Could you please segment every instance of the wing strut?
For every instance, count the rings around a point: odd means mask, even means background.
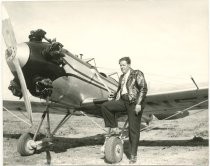
[[[202,101],[185,109],[181,111],[179,111],[176,113],[164,119],[161,120],[167,120],[179,114],[184,113],[184,112],[189,110],[195,107],[204,103],[208,101],[209,100],[206,100]],[[140,130],[140,132],[142,131],[146,131],[144,130],[149,131],[157,127],[157,126],[152,127],[148,126],[146,127],[144,127],[144,128]]]
[[[105,83],[101,78],[99,74],[94,67],[93,69],[92,67],[91,71],[96,75],[99,80],[104,86],[111,95],[111,91]]]
[[[31,127],[32,125],[18,116],[7,109],[8,108],[3,107],[4,111],[5,110],[13,116],[17,118],[25,123]]]

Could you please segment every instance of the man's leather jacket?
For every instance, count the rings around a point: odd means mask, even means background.
[[[144,105],[144,101],[146,97],[147,91],[148,91],[147,86],[146,79],[145,81],[144,75],[140,70],[136,70],[130,69],[130,75],[128,77],[126,85],[127,90],[128,94],[129,102],[131,103],[135,103],[137,105]],[[121,85],[122,79],[124,75],[121,75],[119,81],[118,89],[117,90],[116,95],[117,95],[121,88]]]

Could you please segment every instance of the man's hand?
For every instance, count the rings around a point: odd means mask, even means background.
[[[141,112],[141,105],[136,105],[135,107],[135,111],[136,115],[140,114],[138,113]]]
[[[111,92],[108,97],[108,99],[109,101],[114,99],[114,92]]]

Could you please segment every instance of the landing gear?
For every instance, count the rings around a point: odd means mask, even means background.
[[[107,138],[107,139],[105,143],[105,149],[104,154],[105,152],[105,158],[107,162],[112,163],[117,163],[121,161],[123,157],[123,144],[121,139],[117,137],[111,136],[113,137]]]
[[[123,157],[124,150],[123,146],[124,140],[125,138],[126,140],[127,136],[124,131],[125,131],[125,129],[128,123],[128,119],[127,119],[122,129],[121,133],[117,136],[116,135],[114,136],[107,137],[105,140],[105,142],[102,149],[104,153],[105,157],[105,160],[109,163],[117,163],[121,161]]]
[[[28,156],[34,154],[34,153],[36,149],[33,145],[34,144],[33,137],[31,133],[25,133],[22,135],[21,136],[18,141],[17,150],[21,155],[22,156]]]
[[[51,133],[50,126],[49,109],[50,105],[49,102],[49,98],[47,98],[47,105],[46,109],[43,113],[38,127],[35,133],[36,134],[26,133],[22,134],[18,141],[17,150],[22,156],[28,156],[34,154],[36,150],[39,145],[49,145],[47,144],[53,141],[53,137],[59,129],[60,127],[64,125],[67,120],[71,117],[74,111],[70,113],[69,109],[64,117],[53,131]],[[46,126],[47,133],[46,138],[40,139],[42,140],[37,141],[38,135],[40,131],[40,129],[45,118],[46,116],[47,120],[47,128]]]

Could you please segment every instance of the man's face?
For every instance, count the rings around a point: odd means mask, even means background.
[[[126,61],[122,60],[124,61],[120,61],[120,67],[123,74],[127,73],[130,68],[130,64],[126,63],[128,62]]]

